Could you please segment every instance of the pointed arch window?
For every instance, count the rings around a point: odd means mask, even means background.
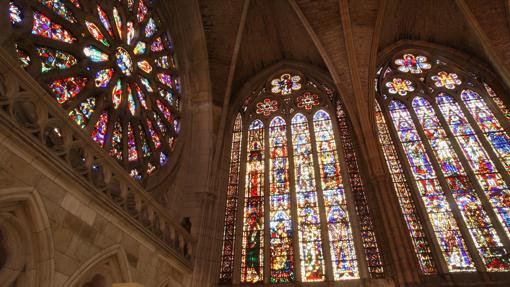
[[[379,139],[393,182],[403,215],[407,225],[421,270],[425,274],[449,272],[493,272],[510,271],[509,253],[510,217],[510,180],[509,173],[510,145],[508,111],[505,104],[484,80],[486,75],[467,68],[441,55],[433,55],[421,50],[397,52],[391,60],[379,69],[376,81],[376,121]]]
[[[342,105],[333,91],[320,81],[296,71],[284,71],[272,76],[247,98],[235,117],[230,148],[230,166],[226,194],[225,222],[220,274],[220,283],[227,284],[273,283],[339,281],[366,277],[379,278],[384,275],[384,271],[372,219],[361,180],[350,134],[349,122]]]

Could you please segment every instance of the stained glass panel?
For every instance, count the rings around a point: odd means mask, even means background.
[[[41,60],[41,71],[44,73],[56,69],[64,70],[69,68],[77,63],[76,58],[70,54],[57,49],[51,49],[43,47],[37,47],[36,49],[39,56]]]
[[[99,117],[99,118],[95,124],[94,130],[93,131],[91,135],[91,138],[102,147],[104,146],[108,123],[109,118],[108,113],[104,112],[103,111]]]
[[[87,78],[83,77],[71,77],[63,79],[52,81],[49,85],[53,95],[59,104],[63,104],[70,99],[75,97],[82,91],[85,86],[87,82]]]
[[[292,134],[292,141],[294,156],[294,163],[296,183],[295,183],[297,202],[299,245],[299,249],[301,257],[301,280],[304,282],[317,281],[324,281],[325,277],[324,262],[320,226],[319,210],[315,180],[314,170],[314,163],[309,129],[306,117],[302,114],[298,113],[293,117],[291,126]]]
[[[361,231],[361,237],[365,254],[366,261],[371,278],[381,278],[385,275],[382,261],[380,254],[373,221],[372,215],[369,209],[368,203],[363,186],[358,166],[356,154],[354,150],[353,140],[350,134],[348,119],[341,102],[337,101],[337,108],[336,113],[338,122],[340,138],[345,156],[345,165],[347,169],[350,186],[353,193]]]
[[[244,212],[243,236],[241,260],[241,283],[254,283],[263,281],[264,251],[264,153],[264,124],[259,120],[255,120],[250,124],[248,132],[248,145],[246,169],[246,182]]]
[[[239,177],[241,161],[242,126],[242,118],[240,113],[236,117],[233,128],[231,149],[230,154],[230,163],[227,189],[226,196],[226,201],[223,240],[220,276],[220,282],[225,283],[230,283],[232,279],[233,274],[234,254],[235,256],[234,247],[236,236],[236,224],[237,220],[236,216],[237,212],[237,201],[239,189]]]
[[[498,218],[505,228],[506,233],[510,235],[510,190],[500,174],[495,167],[493,162],[490,158],[472,127],[467,120],[458,103],[450,96],[446,94],[440,94],[437,98],[437,103],[442,114],[447,122],[449,127],[466,158],[478,181],[497,214]]]
[[[465,242],[440,184],[424,146],[418,134],[407,107],[402,102],[392,101],[389,106],[389,111],[406,157],[410,166],[411,171],[436,237],[443,256],[447,264],[449,271],[453,272],[466,271],[475,271],[474,263],[469,253]]]
[[[66,30],[60,25],[53,22],[46,16],[38,11],[34,11],[33,19],[33,23],[32,34],[36,35],[57,41],[68,43],[73,43],[77,40],[71,34],[71,33]]]
[[[293,238],[290,199],[290,188],[288,171],[289,167],[287,148],[286,123],[282,117],[276,117],[270,122],[269,133],[269,147],[270,163],[269,188],[270,192],[269,197],[270,206],[269,210],[270,264],[270,283],[278,283],[293,282],[295,278],[294,271],[294,251],[292,242]]]
[[[425,232],[424,226],[419,215],[412,196],[410,188],[405,175],[396,150],[387,125],[383,114],[378,103],[376,103],[376,121],[379,141],[381,145],[392,180],[397,197],[408,228],[410,233],[415,253],[417,256],[421,269],[424,274],[433,274],[437,272],[430,244]]]
[[[413,107],[426,137],[440,166],[443,175],[471,235],[487,268],[489,271],[502,270],[509,270],[508,264],[501,261],[499,258],[506,256],[506,252],[487,214],[483,208],[482,204],[475,191],[471,182],[439,121],[430,103],[421,97],[416,97],[412,103]]]
[[[351,279],[359,277],[352,232],[348,212],[346,197],[341,174],[331,120],[330,116],[325,111],[321,110],[316,112],[313,118],[313,123],[316,141],[322,190],[323,188],[325,210],[326,214],[333,270],[335,280],[346,279]]]
[[[471,90],[463,90],[461,94],[461,98],[479,127],[482,131],[485,137],[496,153],[506,170],[510,170],[510,138],[498,120],[482,98],[481,98],[479,94]]]

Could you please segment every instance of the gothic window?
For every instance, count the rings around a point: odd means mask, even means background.
[[[378,100],[376,104],[376,121],[379,139],[391,176],[396,194],[414,246],[414,250],[423,274],[430,274],[447,272],[476,271],[487,272],[510,271],[509,254],[510,216],[509,165],[510,161],[509,112],[505,104],[488,84],[482,73],[478,74],[442,56],[436,56],[420,50],[413,50],[396,53],[388,63],[380,68],[376,81],[376,89]]]
[[[20,63],[48,92],[76,126],[82,129],[96,143],[127,169],[133,178],[141,180],[152,174],[157,168],[166,164],[173,149],[179,129],[181,103],[180,85],[173,45],[166,28],[154,9],[152,0],[35,0],[29,1],[9,0],[9,19],[12,26],[12,48],[17,54]]]
[[[230,164],[226,194],[226,208],[220,276],[220,282],[224,284],[265,282],[273,283],[327,281],[339,281],[365,277],[380,278],[384,273],[373,224],[358,167],[350,132],[348,119],[336,94],[324,84],[297,71],[285,71],[271,77],[244,100],[244,104],[234,117],[230,155]]]

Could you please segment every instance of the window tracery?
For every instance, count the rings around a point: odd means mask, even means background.
[[[135,179],[142,179],[167,162],[167,158],[172,151],[179,132],[180,112],[180,82],[172,42],[150,0],[111,0],[103,1],[55,0],[40,0],[28,1],[10,0],[8,16],[13,28],[12,39],[21,65],[45,87],[58,104],[78,126],[132,174]]]
[[[360,278],[360,260],[365,261],[370,278],[383,277],[384,271],[373,224],[357,165],[350,135],[348,119],[340,102],[336,105],[334,92],[321,82],[295,71],[284,71],[268,79],[265,85],[249,95],[235,118],[232,134],[230,161],[220,278],[220,283],[232,283],[237,280],[241,283],[281,283],[349,280]],[[353,227],[353,221],[361,222],[362,230]],[[352,203],[348,203],[349,197],[354,199]],[[361,242],[356,242],[356,238],[363,238]]]
[[[424,274],[433,274],[439,272],[480,271],[488,272],[510,271],[510,265],[508,251],[510,247],[508,219],[509,197],[508,157],[510,148],[506,105],[496,94],[492,88],[469,70],[452,61],[441,56],[433,56],[425,51],[415,50],[397,52],[390,62],[380,68],[376,80],[376,89],[378,100],[376,107],[376,121],[379,139],[408,228],[421,269]],[[392,84],[399,79],[406,79],[416,87],[404,94],[394,92]]]

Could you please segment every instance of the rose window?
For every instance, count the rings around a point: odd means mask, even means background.
[[[25,1],[11,0],[9,4],[9,19],[12,25],[14,47],[21,65],[45,87],[65,113],[100,146],[129,171],[134,178],[140,180],[151,174],[159,167],[166,164],[172,151],[179,131],[180,93],[180,85],[172,42],[159,17],[152,8],[152,1],[148,0],[43,0]]]

